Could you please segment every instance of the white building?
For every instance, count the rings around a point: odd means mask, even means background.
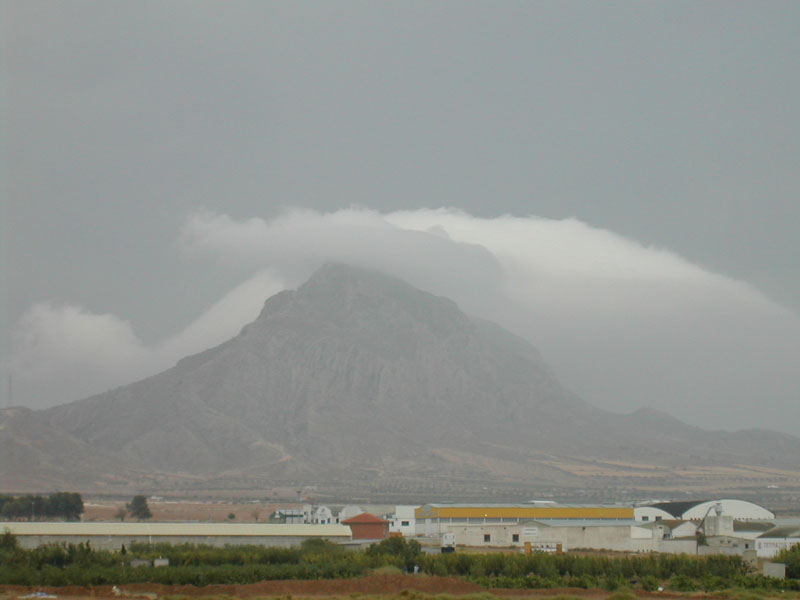
[[[574,520],[555,520],[546,522],[531,521],[523,523],[499,523],[451,524],[447,530],[455,536],[456,545],[476,547],[515,547],[524,548],[528,542],[534,551],[552,552],[560,549],[564,551],[581,548],[629,552],[657,552],[697,554],[697,541],[694,537],[681,539],[672,539],[665,537],[668,527],[660,525],[643,526],[632,521],[627,522]]]
[[[311,521],[314,524],[318,524],[322,525],[334,523],[334,518],[331,509],[326,506],[319,506],[314,509]]]
[[[306,522],[303,509],[291,508],[285,508],[281,509],[278,509],[275,513],[276,518],[284,523],[291,524],[302,524]]]
[[[366,512],[356,505],[345,505],[340,511],[336,518],[336,523],[340,523],[346,520]]]
[[[775,518],[774,513],[754,503],[742,500],[732,499],[719,499],[715,500],[708,500],[661,502],[634,507],[634,520],[645,522],[672,519],[701,521],[709,516],[720,515],[728,516],[737,521],[764,520],[770,520]]]
[[[788,549],[800,543],[800,525],[777,527],[763,534],[756,539],[756,552],[758,557],[771,558],[777,555],[781,550]]]
[[[661,529],[661,533],[656,532],[655,535],[667,540],[671,539],[692,538],[696,538],[698,528],[697,524],[690,521],[685,521],[673,519],[664,519],[657,521],[653,521],[645,523],[637,521],[636,525],[654,530]]]
[[[416,519],[415,514],[416,506],[408,505],[396,505],[395,512],[390,518],[390,532],[399,532],[405,537],[413,537],[416,532]]]

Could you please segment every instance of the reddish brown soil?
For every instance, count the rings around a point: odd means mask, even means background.
[[[203,587],[187,586],[172,586],[143,583],[122,585],[123,598],[146,597],[146,594],[200,596],[225,595],[239,598],[279,596],[290,594],[294,596],[337,596],[353,594],[396,594],[406,590],[410,590],[433,594],[447,593],[454,594],[467,594],[485,591],[482,587],[474,583],[454,578],[428,576],[394,575],[375,575],[353,579],[321,580],[275,580],[243,585],[211,585]],[[29,588],[17,586],[0,586],[0,594],[16,597],[35,591],[56,595],[60,598],[76,597],[115,598],[111,586],[84,587],[43,587]]]
[[[121,596],[114,595],[111,586],[81,587],[76,586],[48,587],[0,586],[0,600],[11,599],[34,592],[43,592],[54,595],[60,599],[83,600],[152,600],[156,597],[171,596],[226,596],[237,598],[292,596],[297,597],[340,597],[358,595],[397,595],[407,590],[433,595],[440,594],[463,595],[488,592],[478,585],[458,578],[386,574],[352,579],[324,580],[276,580],[244,585],[177,586],[143,583],[121,585]],[[604,600],[611,593],[598,589],[561,588],[524,590],[516,589],[491,589],[488,593],[503,598],[542,598],[565,595],[578,597],[585,600]],[[636,591],[632,594],[643,599],[678,600],[710,600],[718,597],[702,593],[684,594]]]
[[[156,501],[148,500],[148,505],[153,516],[152,521],[193,521],[216,522],[266,522],[270,514],[280,507],[295,506],[285,503],[281,505],[265,502],[255,503],[209,502],[174,501]],[[116,519],[117,512],[125,506],[125,502],[121,501],[92,502],[86,501],[83,517],[83,521],[112,521]],[[230,514],[234,514],[234,519],[229,519]]]

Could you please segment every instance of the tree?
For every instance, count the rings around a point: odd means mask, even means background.
[[[140,521],[148,519],[152,517],[152,514],[148,506],[146,496],[142,495],[135,495],[131,502],[126,504],[126,508],[132,517]]]
[[[116,517],[120,522],[124,521],[128,513],[125,507],[121,507],[116,511],[115,515],[115,519]]]
[[[51,494],[47,500],[48,507],[48,516],[59,516],[69,521],[79,521],[84,510],[81,494],[73,492],[59,492]]]

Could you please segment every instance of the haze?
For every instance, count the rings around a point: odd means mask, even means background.
[[[163,370],[185,355],[224,341],[256,316],[267,296],[302,282],[320,263],[333,260],[382,269],[426,290],[451,297],[466,311],[498,322],[534,342],[565,385],[598,406],[625,412],[649,405],[706,428],[769,427],[800,435],[800,235],[800,169],[799,7],[796,3],[368,2],[275,3],[261,2],[25,2],[3,3],[3,326],[5,377],[3,403],[47,406],[76,399]]]

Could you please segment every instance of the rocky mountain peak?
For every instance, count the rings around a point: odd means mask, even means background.
[[[75,456],[88,465],[88,456],[104,456],[95,471],[114,473],[124,464],[136,470],[202,478],[247,477],[296,482],[357,481],[376,476],[418,481],[422,474],[445,473],[464,482],[476,477],[528,479],[565,477],[552,458],[628,460],[672,465],[695,461],[740,464],[755,461],[779,466],[800,453],[800,439],[759,433],[734,435],[705,431],[649,410],[626,417],[594,408],[564,389],[531,344],[497,325],[468,317],[451,300],[428,293],[388,275],[334,263],[325,265],[295,291],[282,291],[267,300],[259,317],[232,340],[180,361],[174,368],[122,388],[15,419],[27,425],[0,429],[0,451],[15,459],[4,468],[13,473],[32,464],[61,465],[60,456]],[[532,459],[543,460],[536,476],[529,465]]]

